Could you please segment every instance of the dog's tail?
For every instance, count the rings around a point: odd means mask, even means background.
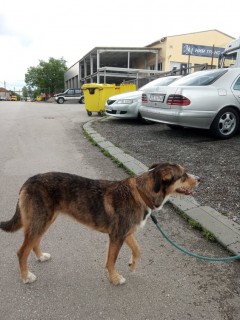
[[[8,221],[4,221],[0,222],[0,229],[1,229],[7,232],[14,232],[20,229],[22,226],[21,218],[20,213],[20,209],[18,204],[17,204],[15,213],[13,217]]]

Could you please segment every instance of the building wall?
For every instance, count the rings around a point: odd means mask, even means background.
[[[11,96],[10,97],[10,92],[4,88],[2,87],[0,87],[0,96],[1,96],[7,99],[8,100],[10,100]]]
[[[79,78],[79,62],[77,62],[70,68],[67,71],[64,75],[64,77],[65,89],[72,88],[78,88],[80,87]]]
[[[212,56],[208,57],[204,56],[196,56],[194,52],[191,53],[192,46],[188,46],[189,54],[185,55],[182,52],[183,44],[192,45],[196,45],[195,50],[198,46],[200,51],[202,46],[213,48],[221,48],[224,49],[228,43],[235,39],[217,30],[210,30],[201,32],[185,34],[167,37],[149,46],[156,48],[159,48],[160,52],[159,56],[159,60],[162,64],[162,71],[168,71],[172,70],[172,66],[190,63],[193,67],[193,65],[204,64],[206,63],[210,65],[213,62],[214,67],[217,67],[218,60],[217,56],[212,59]],[[155,62],[151,61],[148,63],[152,64]],[[217,54],[217,50],[215,49],[215,53]]]

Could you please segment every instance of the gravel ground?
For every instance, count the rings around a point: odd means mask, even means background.
[[[184,129],[173,130],[162,124],[143,125],[135,121],[105,118],[101,121],[95,121],[92,126],[97,132],[117,146],[143,163],[148,166],[156,162],[164,162],[168,161],[181,164],[190,172],[197,175],[201,178],[200,186],[194,194],[195,199],[203,206],[209,206],[221,213],[227,216],[235,222],[240,223],[240,133],[229,140],[214,140],[206,130]]]

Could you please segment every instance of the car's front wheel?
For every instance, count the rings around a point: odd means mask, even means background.
[[[139,113],[137,118],[138,122],[145,125],[154,124],[154,122],[150,120],[144,119],[141,115],[140,113]]]
[[[79,102],[80,104],[84,104],[84,96],[80,98]]]
[[[64,98],[60,97],[59,99],[58,97],[57,103],[62,104],[64,103]]]
[[[239,127],[239,115],[237,111],[230,107],[228,107],[223,109],[217,114],[211,126],[211,131],[214,136],[221,139],[227,139],[232,137],[238,131]]]
[[[183,129],[183,127],[179,125],[169,124],[167,124],[168,127],[174,130],[179,130]]]

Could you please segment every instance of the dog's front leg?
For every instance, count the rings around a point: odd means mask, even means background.
[[[106,265],[110,282],[114,284],[115,285],[123,284],[126,280],[122,275],[118,274],[115,268],[115,265],[118,255],[123,243],[123,240],[118,240],[112,239],[111,235],[108,237],[110,237],[108,253]]]
[[[129,262],[130,271],[134,271],[136,270],[138,258],[140,257],[140,250],[136,240],[134,236],[134,234],[131,234],[127,236],[125,240],[126,244],[128,245],[132,252],[132,254],[131,258]]]

